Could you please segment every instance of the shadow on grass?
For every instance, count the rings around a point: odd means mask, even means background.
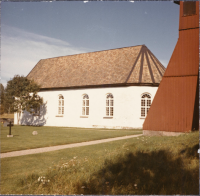
[[[191,158],[195,158],[193,157],[198,158],[199,158],[199,154],[197,153],[199,148],[199,144],[197,144],[192,147],[186,149],[185,148],[187,157]]]
[[[137,152],[134,154],[130,153],[118,158],[116,161],[106,160],[101,170],[91,176],[89,180],[76,185],[77,190],[77,194],[116,194],[114,195],[123,194],[171,194],[194,194],[198,195],[199,191],[199,186],[198,182],[199,176],[199,170],[196,166],[194,169],[187,167],[189,166],[184,167],[184,162],[183,158],[179,157],[175,157],[169,152],[162,150],[158,151],[149,153]],[[187,157],[191,155],[195,149],[196,150],[197,144],[192,148],[187,150],[184,155]]]

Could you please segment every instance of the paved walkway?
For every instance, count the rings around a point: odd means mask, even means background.
[[[143,134],[139,134],[137,135],[124,136],[120,137],[112,138],[98,140],[85,142],[69,144],[56,146],[49,147],[45,147],[33,149],[23,150],[19,151],[15,151],[11,152],[3,153],[0,154],[0,158],[14,157],[19,156],[27,155],[31,154],[35,154],[40,153],[53,151],[58,150],[69,148],[71,148],[85,146],[97,144],[109,142],[114,141],[126,139],[132,138],[140,136],[144,135]]]

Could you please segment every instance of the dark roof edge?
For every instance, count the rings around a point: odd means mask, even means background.
[[[141,46],[145,46],[145,44],[140,44],[142,45],[130,46],[125,47],[110,49],[102,50],[98,51],[88,52],[76,54],[62,56],[54,57],[44,59],[40,59],[43,60],[52,59],[59,58],[63,57],[72,56],[78,55],[91,53],[100,52],[113,50],[127,48],[136,47]]]
[[[180,5],[180,1],[174,1],[174,3]]]
[[[80,86],[64,87],[56,87],[42,88],[41,87],[40,92],[43,91],[59,90],[64,89],[62,90],[67,89],[82,89],[86,88],[84,89],[91,88],[98,88],[113,87],[123,87],[128,86],[126,87],[131,86],[153,86],[158,87],[159,85],[159,83],[128,83],[124,84],[124,83],[122,84],[111,84],[95,85],[90,85]]]

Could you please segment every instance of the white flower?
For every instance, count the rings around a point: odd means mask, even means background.
[[[137,185],[138,184],[134,184],[135,188]]]
[[[40,177],[39,176],[38,181],[40,181]]]
[[[43,179],[40,180],[43,182]]]
[[[50,180],[47,181],[50,182]]]

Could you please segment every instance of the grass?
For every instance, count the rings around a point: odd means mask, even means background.
[[[107,194],[111,195],[128,194],[132,195],[157,194],[167,195],[178,194],[187,195],[185,194],[198,195],[199,191],[199,160],[197,151],[199,147],[199,132],[193,132],[193,133],[181,135],[177,137],[151,137],[145,136],[95,145],[62,150],[45,153],[9,158],[5,158],[1,160],[1,194],[52,194],[61,195],[84,194]]]
[[[113,129],[115,130],[107,129],[94,129],[78,128],[56,127],[43,127],[23,126],[16,126],[16,125],[12,127],[12,131],[13,138],[7,138],[7,136],[9,131],[9,127],[1,127],[1,153],[7,152],[21,150],[36,148],[43,147],[60,145],[64,144],[68,144],[82,142],[96,140],[109,138],[129,135],[140,134],[142,133],[142,130],[136,129],[133,130],[129,129],[121,130]],[[37,131],[38,135],[33,136],[32,133],[33,131]]]

